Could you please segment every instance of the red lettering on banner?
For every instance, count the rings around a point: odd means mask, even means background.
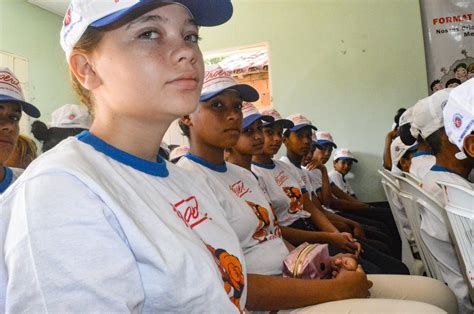
[[[282,185],[289,177],[286,175],[285,175],[284,171],[280,171],[282,172],[279,172],[277,176],[275,178],[276,182],[278,186],[282,186]]]
[[[177,215],[186,225],[188,227],[192,229],[206,220],[209,219],[208,214],[200,212],[199,205],[197,199],[193,196],[190,197],[179,202],[175,203],[172,207],[174,211]]]
[[[467,21],[471,21],[472,19],[473,13],[468,13],[470,14],[466,14],[454,16],[441,17],[433,18],[432,23],[434,24],[432,25],[440,24],[453,23]]]
[[[246,187],[245,186],[243,181],[239,180],[239,181],[231,185],[230,188],[237,196],[241,198],[242,197],[246,194],[250,192],[250,189]]]

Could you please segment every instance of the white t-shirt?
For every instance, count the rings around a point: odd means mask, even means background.
[[[3,194],[8,187],[24,172],[24,169],[19,168],[5,167],[4,166],[5,171],[5,175],[3,180],[0,183],[0,194]]]
[[[138,158],[111,146],[88,132],[84,132],[76,137],[70,137],[34,161],[23,174],[2,196],[0,203],[2,256],[5,262],[1,268],[2,295],[6,292],[6,312],[48,312],[52,313],[71,312],[238,312],[246,303],[246,274],[244,258],[237,238],[220,210],[220,205],[202,178],[193,178],[193,184],[189,184],[191,174],[165,161],[152,162]]]
[[[321,191],[323,182],[322,179],[322,174],[320,170],[320,169],[307,170],[306,168],[303,169],[307,171],[313,190],[314,193],[319,193],[317,192]]]
[[[304,184],[299,175],[293,168],[278,160],[274,160],[272,164],[266,164],[252,163],[252,170],[258,177],[261,181],[265,182],[270,201],[276,213],[280,225],[284,226],[288,226],[297,220],[303,218],[308,218],[312,215],[304,210],[303,199],[303,194],[306,190]]]
[[[332,183],[334,184],[340,189],[346,193],[352,196],[356,195],[355,194],[350,184],[342,175],[342,174],[335,170],[331,170],[328,175],[331,182]]]
[[[415,153],[411,160],[411,165],[409,171],[410,173],[420,180],[422,180],[426,174],[430,171],[431,167],[435,165],[436,161],[436,157],[430,153],[425,151],[420,151]]]
[[[303,168],[295,166],[289,159],[287,156],[283,156],[280,158],[280,162],[281,161],[288,165],[290,168],[294,169],[295,173],[299,176],[302,182],[303,182],[310,199],[312,198],[312,194],[314,191],[309,175],[309,171]]]
[[[214,191],[221,204],[220,208],[224,208],[226,217],[239,238],[245,257],[248,273],[267,275],[278,275],[282,274],[283,259],[290,253],[281,237],[281,230],[275,217],[273,210],[253,173],[243,168],[230,163],[219,165],[212,164],[192,154],[187,154],[178,162],[178,166],[193,172],[208,179],[208,183]]]
[[[424,242],[437,261],[444,280],[457,297],[459,308],[459,313],[474,313],[474,304],[470,302],[468,289],[463,277],[458,260],[456,256],[453,244],[449,236],[447,226],[443,216],[439,213],[422,208],[421,211],[422,220],[421,225],[421,235]],[[431,196],[437,200],[444,206],[447,202],[445,194],[441,187],[435,182],[439,181],[443,181],[467,188],[472,190],[474,188],[473,184],[466,180],[458,174],[452,172],[446,168],[434,165],[428,173],[424,177],[422,181],[422,186]]]

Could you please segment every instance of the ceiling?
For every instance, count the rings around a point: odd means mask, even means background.
[[[62,17],[65,15],[68,5],[70,1],[68,0],[28,0],[28,2],[34,5],[38,6],[42,8],[58,15]]]

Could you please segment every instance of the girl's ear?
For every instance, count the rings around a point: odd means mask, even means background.
[[[470,133],[472,134],[467,135],[464,140],[463,147],[465,151],[469,157],[474,158],[474,134]]]
[[[69,59],[69,63],[71,71],[78,81],[84,88],[88,90],[92,90],[100,86],[101,82],[100,78],[97,73],[95,69],[94,65],[90,56],[84,52],[76,50],[74,50],[71,55]]]
[[[179,122],[182,124],[183,124],[189,127],[192,126],[191,116],[189,115],[185,115],[185,116],[181,118]]]

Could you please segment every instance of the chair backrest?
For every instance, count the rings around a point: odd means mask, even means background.
[[[460,186],[445,182],[438,182],[443,188],[447,195],[448,202],[445,207],[452,232],[452,237],[455,243],[456,251],[465,279],[468,283],[469,293],[472,301],[474,302],[474,190],[469,190]]]
[[[399,180],[400,192],[399,197],[405,209],[418,247],[420,251],[420,255],[424,263],[429,276],[444,282],[444,281],[438,267],[438,263],[434,255],[430,251],[424,242],[421,236],[421,208],[424,207],[428,210],[435,210],[440,211],[439,204],[433,203],[420,198],[424,196],[424,191],[422,191],[420,187],[406,178],[397,175],[398,182]],[[432,205],[439,205],[437,207]]]
[[[392,172],[386,169],[380,169],[382,170],[378,170],[379,174],[389,182],[390,182],[398,188],[398,183],[395,177]]]
[[[419,185],[420,184],[420,180],[416,177],[410,173],[408,172],[403,172],[404,177],[411,181],[412,182]]]

